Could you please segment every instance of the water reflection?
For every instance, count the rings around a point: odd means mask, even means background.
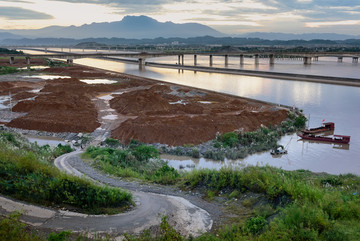
[[[317,141],[311,140],[299,139],[301,140],[297,140],[300,141],[305,142],[313,144],[318,144],[322,145],[320,144],[329,145],[333,147],[331,148],[346,150],[350,150],[350,144],[345,144],[333,143],[321,141]]]

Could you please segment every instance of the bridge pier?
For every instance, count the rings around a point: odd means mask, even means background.
[[[45,53],[49,52],[48,51],[47,47],[45,47]]]
[[[212,67],[213,65],[213,57],[211,54],[209,57],[209,66]]]
[[[15,58],[16,57],[11,56],[10,58],[10,62],[8,63],[13,64],[14,64]]]
[[[29,65],[31,64],[30,57],[26,57],[26,64]]]
[[[183,55],[178,55],[178,65],[184,65],[184,55],[182,54]]]
[[[194,55],[194,66],[198,65],[197,64],[197,55]]]
[[[274,65],[275,63],[275,58],[274,54],[270,54],[269,57],[269,63],[270,65]]]
[[[255,60],[255,65],[259,65],[259,56],[257,53],[255,56],[254,54]]]
[[[67,59],[67,64],[68,64],[72,65],[73,63],[73,59]]]
[[[225,55],[225,67],[229,66],[228,65],[228,55]]]
[[[145,58],[140,58],[138,59],[139,65],[139,69],[142,70],[145,68]]]
[[[338,61],[336,61],[340,63],[343,62],[343,57],[338,57]]]
[[[319,61],[319,57],[318,56],[314,56],[316,57],[313,57],[313,61],[317,61],[315,62]]]
[[[244,64],[244,55],[240,55],[239,58],[240,56],[240,66],[243,66]]]
[[[358,59],[360,58],[357,57],[353,57],[352,59],[352,63],[358,63]]]
[[[310,65],[311,63],[311,59],[313,58],[309,57],[303,57],[304,63],[306,65]]]
[[[69,52],[71,52],[71,47],[69,47]]]

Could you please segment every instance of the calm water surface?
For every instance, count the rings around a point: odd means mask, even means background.
[[[149,67],[140,71],[137,65],[125,64],[116,62],[92,59],[77,59],[75,63],[151,78],[173,83],[211,90],[219,92],[292,106],[294,105],[303,110],[307,117],[310,117],[310,127],[320,126],[323,120],[335,122],[335,134],[351,135],[350,146],[337,146],[333,144],[302,141],[295,135],[284,136],[279,143],[287,147],[288,154],[274,159],[268,152],[261,153],[250,156],[243,160],[218,162],[204,159],[194,160],[187,158],[183,160],[169,156],[164,157],[173,166],[177,168],[181,165],[195,164],[196,168],[219,168],[224,165],[244,166],[249,164],[254,165],[264,165],[268,164],[288,170],[307,169],[316,172],[326,172],[334,174],[349,173],[360,175],[360,88],[326,84],[245,76],[224,74],[206,73],[190,71],[182,71]],[[344,59],[344,63],[338,63],[335,58],[320,58],[318,62],[314,62],[309,66],[303,65],[301,60],[293,61],[277,60],[274,66],[269,66],[266,59],[261,59],[259,66],[253,65],[253,59],[246,59],[243,68],[292,73],[315,74],[329,76],[360,78],[360,64],[353,64],[350,59]],[[235,58],[229,58],[229,68],[240,68],[239,60]],[[224,66],[224,57],[214,57],[214,67]],[[177,57],[169,57],[155,60],[159,62],[177,63]],[[198,65],[208,65],[208,58],[198,56]],[[185,56],[185,64],[193,64],[192,56]]]

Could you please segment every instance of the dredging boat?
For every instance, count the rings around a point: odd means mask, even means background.
[[[315,134],[329,131],[333,131],[335,128],[335,123],[331,122],[325,122],[327,123],[322,123],[322,125],[321,127],[313,128],[303,130],[301,131],[305,134]]]
[[[277,148],[272,149],[274,150],[271,150],[270,154],[274,156],[280,155],[287,154],[287,150],[281,145],[278,145]]]
[[[322,136],[318,135],[301,133],[297,133],[297,135],[303,139],[308,140],[321,141],[334,143],[343,144],[348,144],[350,141],[350,136],[340,135],[333,135],[333,137]]]

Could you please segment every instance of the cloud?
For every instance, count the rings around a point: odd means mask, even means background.
[[[22,8],[16,7],[4,7],[0,6],[0,18],[6,19],[9,20],[30,20],[49,19],[53,19],[53,16],[47,14]]]
[[[312,22],[306,23],[306,26],[312,28],[316,28],[324,26],[335,26],[352,25],[358,25],[360,24],[360,20],[346,20],[344,21],[323,22]]]

